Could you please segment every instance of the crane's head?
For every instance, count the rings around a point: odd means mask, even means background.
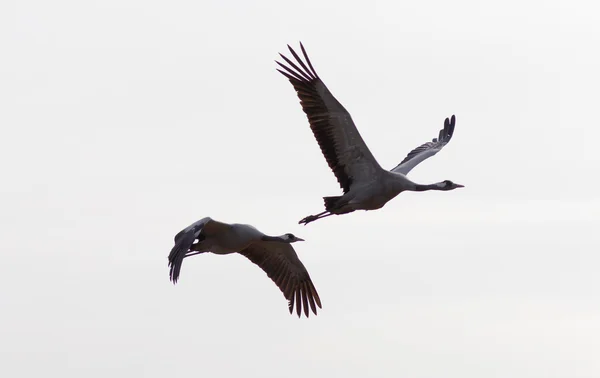
[[[285,241],[289,243],[293,243],[299,241],[304,241],[304,239],[299,238],[294,235],[290,233],[285,234],[280,237]]]
[[[449,180],[445,180],[437,184],[440,188],[440,190],[445,190],[443,191],[452,190],[458,188],[462,188],[465,186],[458,184],[457,184]]]

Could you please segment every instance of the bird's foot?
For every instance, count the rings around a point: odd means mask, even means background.
[[[303,224],[306,225],[311,222],[316,220],[317,218],[318,220],[318,216],[314,215],[309,215],[311,216],[308,216],[299,221],[299,224]]]

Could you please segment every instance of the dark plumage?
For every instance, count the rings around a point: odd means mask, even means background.
[[[178,281],[181,268],[184,258],[207,252],[224,255],[224,254],[239,253],[261,268],[281,290],[287,300],[290,313],[295,309],[299,317],[303,307],[305,316],[309,317],[309,306],[313,313],[317,314],[316,306],[321,307],[321,301],[308,272],[296,253],[291,243],[303,240],[290,233],[279,236],[267,236],[250,225],[240,224],[228,224],[206,217],[190,225],[175,236],[175,244],[169,255],[170,280],[174,283]]]
[[[291,314],[296,304],[297,315],[300,316],[303,307],[305,316],[309,317],[309,312],[308,303],[314,315],[316,312],[316,304],[321,309],[321,302],[318,294],[306,269],[295,253],[292,254],[280,248],[288,248],[285,244],[274,242],[265,242],[258,244],[254,244],[238,253],[247,258],[266,272],[268,276],[280,289],[288,301],[289,310]]]
[[[324,197],[325,212],[305,217],[299,223],[307,224],[311,222],[334,214],[339,215],[359,210],[375,210],[381,208],[390,200],[403,191],[451,190],[463,186],[447,181],[426,185],[416,184],[406,177],[407,173],[420,162],[437,153],[451,138],[454,130],[455,118],[447,119],[438,139],[422,145],[411,151],[398,167],[390,171],[384,170],[372,154],[357,129],[349,113],[331,93],[317,74],[302,44],[300,44],[304,60],[288,45],[289,50],[296,62],[280,54],[286,64],[276,62],[282,69],[276,69],[287,78],[293,86],[308,120],[312,131],[329,166],[343,190],[344,195]]]
[[[363,177],[365,173],[371,172],[380,166],[366,146],[360,134],[354,125],[349,113],[329,91],[314,69],[302,44],[301,49],[308,66],[307,67],[293,49],[288,45],[289,50],[302,68],[299,67],[284,55],[280,55],[293,69],[277,61],[275,62],[286,71],[277,70],[288,78],[296,91],[303,109],[307,116],[311,129],[330,168],[336,177],[345,194],[349,191],[354,179]],[[355,148],[351,151],[345,151],[340,148],[350,141],[355,142]],[[344,127],[351,124],[353,127]]]

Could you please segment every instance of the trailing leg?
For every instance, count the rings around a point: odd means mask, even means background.
[[[329,211],[325,211],[316,215],[311,215],[306,217],[299,221],[299,224],[302,224],[307,225],[307,224],[316,220],[321,219],[332,215],[334,214],[329,212]]]

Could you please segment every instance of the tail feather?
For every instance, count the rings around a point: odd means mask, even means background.
[[[338,201],[342,196],[330,196],[328,197],[323,197],[325,209],[328,211],[332,211]]]

